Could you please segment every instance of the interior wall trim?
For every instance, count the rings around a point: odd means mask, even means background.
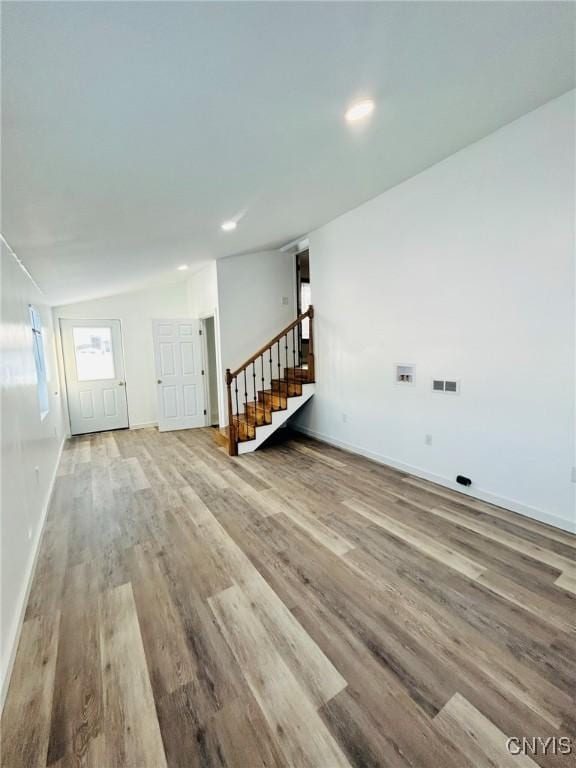
[[[527,505],[515,500],[499,496],[477,487],[468,491],[461,485],[443,476],[437,475],[415,466],[405,464],[389,457],[373,452],[350,443],[344,442],[299,424],[289,424],[293,429],[328,444],[373,460],[379,463],[399,470],[429,481],[469,497],[492,504],[570,533],[576,534],[576,521],[570,521],[546,511]]]
[[[57,474],[60,464],[63,448],[68,436],[64,435],[61,441],[54,467],[51,480],[34,541],[28,561],[26,578],[19,597],[17,615],[11,628],[6,655],[6,663],[1,672],[0,691],[0,714],[2,712],[9,686],[14,663],[19,642],[27,604],[37,563],[39,551],[45,527],[48,512],[52,498]]]

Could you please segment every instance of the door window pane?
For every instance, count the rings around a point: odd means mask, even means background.
[[[102,380],[115,378],[115,372],[112,346],[111,331],[110,327],[73,327],[74,348],[78,381]]]

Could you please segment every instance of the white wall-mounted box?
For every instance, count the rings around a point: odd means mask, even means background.
[[[415,385],[415,366],[410,364],[396,364],[394,370],[394,375],[395,383],[403,385]]]

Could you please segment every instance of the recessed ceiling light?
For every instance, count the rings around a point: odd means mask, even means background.
[[[184,264],[177,267],[178,272],[179,271],[185,271],[189,269],[188,265]]]
[[[222,231],[232,231],[236,229],[237,225],[238,224],[234,221],[232,220],[224,222],[221,226]]]
[[[373,112],[375,105],[371,99],[365,99],[354,104],[345,112],[345,117],[348,122],[355,122],[366,118]]]

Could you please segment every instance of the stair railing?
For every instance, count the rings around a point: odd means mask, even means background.
[[[229,455],[234,456],[238,454],[238,443],[242,440],[255,439],[256,427],[269,423],[268,413],[286,408],[290,387],[302,383],[302,379],[296,379],[296,369],[306,367],[308,372],[305,383],[314,382],[314,347],[313,326],[314,310],[312,305],[308,309],[234,371],[226,369],[226,379],[228,410]],[[285,400],[286,406],[280,405]]]

